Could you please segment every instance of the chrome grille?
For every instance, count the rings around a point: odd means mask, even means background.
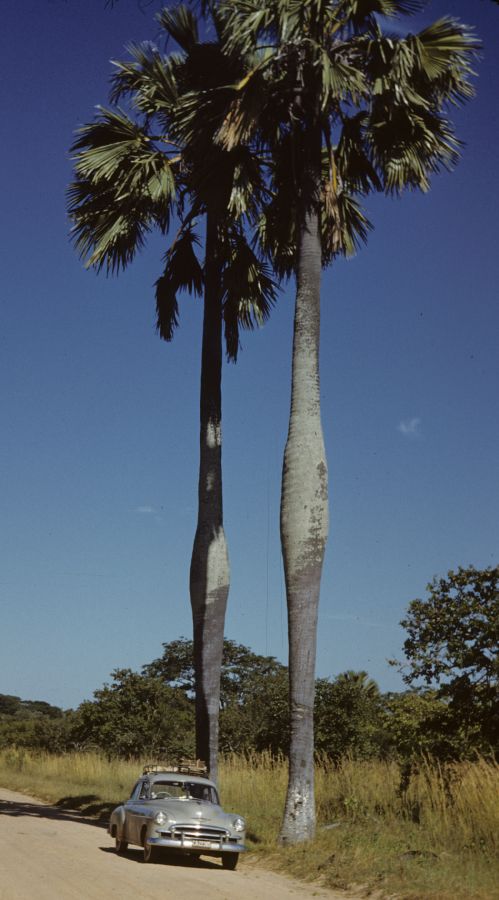
[[[199,824],[195,823],[183,824],[184,823],[177,824],[170,829],[170,833],[172,837],[182,840],[205,840],[213,842],[217,842],[227,838],[228,834],[227,830],[219,827],[213,827],[200,822]]]

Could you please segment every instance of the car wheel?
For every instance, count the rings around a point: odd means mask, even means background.
[[[149,844],[144,841],[143,848],[143,859],[144,863],[152,863],[157,862],[158,858],[158,848],[155,847]]]
[[[117,835],[115,837],[115,849],[118,854],[124,854],[127,850],[128,846],[128,842],[121,837]]]
[[[238,853],[222,853],[222,865],[224,869],[231,870],[235,870],[237,866],[239,855]]]

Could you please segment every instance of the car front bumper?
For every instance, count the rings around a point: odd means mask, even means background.
[[[246,851],[246,847],[238,841],[222,838],[217,840],[200,838],[182,835],[173,835],[169,832],[163,832],[161,833],[155,833],[147,837],[146,841],[149,845],[160,848],[167,848],[175,850],[182,851],[211,854],[214,853],[240,853]]]

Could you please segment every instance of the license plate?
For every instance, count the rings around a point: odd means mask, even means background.
[[[194,839],[193,841],[192,839],[192,846],[197,847],[207,847],[211,848],[214,846],[212,842],[205,840],[198,840]]]

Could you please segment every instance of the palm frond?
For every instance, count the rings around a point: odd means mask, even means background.
[[[262,253],[270,262],[279,280],[288,278],[295,272],[295,266],[297,249],[296,228],[296,215],[293,203],[287,203],[283,195],[276,195],[263,209],[257,224],[258,242]]]
[[[444,18],[432,24],[418,34],[399,39],[387,37],[378,37],[369,41],[366,62],[366,70],[374,96],[391,95],[395,103],[406,102],[423,106],[465,100],[473,96],[473,89],[469,79],[473,73],[472,62],[477,55],[480,45],[469,28],[450,18]]]
[[[449,101],[460,102],[473,97],[474,91],[469,79],[473,74],[472,61],[477,58],[481,45],[470,28],[451,18],[442,18],[426,28],[411,39],[417,73],[424,89],[432,89],[433,96],[439,104]]]
[[[412,15],[422,11],[427,4],[428,0],[348,0],[343,4],[339,4],[344,19],[346,19],[349,25],[358,30],[364,28],[372,22],[376,16],[383,16],[387,18],[394,18],[401,15]]]
[[[108,271],[117,271],[128,264],[143,244],[145,236],[155,224],[164,230],[168,227],[170,212],[176,196],[174,170],[175,162],[158,150],[145,132],[122,112],[101,109],[98,120],[79,129],[78,137],[73,146],[76,178],[68,190],[68,212],[73,223],[72,234],[75,245],[88,266],[106,267]]]
[[[156,18],[160,25],[176,42],[186,54],[190,53],[199,40],[198,22],[192,10],[184,4],[179,4],[178,6],[170,10],[166,7],[157,14]]]
[[[171,54],[166,60],[155,46],[149,43],[129,44],[127,48],[131,59],[126,61],[111,61],[116,70],[111,80],[110,101],[114,104],[119,103],[122,98],[131,96],[133,105],[138,111],[150,116],[167,113],[172,114],[178,101],[178,89],[176,72],[182,63],[182,58],[177,54]]]
[[[278,278],[286,278],[293,274],[295,267],[297,244],[296,222],[298,211],[298,197],[296,189],[296,165],[294,140],[291,132],[283,132],[278,142],[274,142],[272,164],[270,174],[270,195],[263,206],[258,225],[258,241],[264,256],[271,261]]]
[[[254,50],[255,40],[265,34],[275,24],[275,9],[272,0],[234,0],[234,2],[228,2],[220,4],[220,14],[223,24],[225,39],[225,44],[229,53],[236,53],[245,54]]]
[[[256,72],[240,94],[236,95],[228,110],[226,117],[220,126],[215,136],[215,140],[224,150],[229,151],[240,145],[249,141],[257,128],[260,116],[262,114],[263,76],[262,72]]]
[[[320,60],[322,76],[322,110],[329,109],[332,104],[349,99],[355,106],[366,93],[365,74],[357,64],[351,52],[342,52],[342,48],[335,48],[332,53],[326,48],[322,48],[320,54]]]
[[[92,123],[81,127],[77,132],[78,136],[71,149],[77,155],[73,156],[77,176],[95,183],[119,179],[119,194],[131,190],[137,185],[144,187],[151,178],[164,177],[165,199],[169,199],[172,195],[174,185],[172,167],[174,160],[167,158],[163,152],[157,149],[154,139],[150,137],[146,130],[132,120],[122,110],[111,110],[100,107],[98,118]]]
[[[156,324],[157,330],[161,338],[166,341],[171,341],[178,324],[178,304],[177,295],[185,289],[190,294],[201,295],[204,281],[203,271],[195,252],[194,247],[199,245],[199,239],[193,230],[192,226],[188,225],[165,255],[165,266],[163,274],[156,282],[156,309],[157,317]]]
[[[268,318],[272,307],[276,300],[277,289],[270,266],[257,257],[243,233],[239,231],[230,235],[228,247],[228,257],[222,274],[222,294],[224,329],[227,355],[228,359],[235,362],[240,348],[239,333],[240,327],[250,330],[262,325]]]
[[[245,218],[247,222],[254,222],[258,219],[260,207],[268,196],[268,189],[263,176],[261,163],[254,153],[247,147],[243,147],[232,153],[232,177],[230,193],[227,209],[230,216],[236,221]]]
[[[416,188],[426,192],[430,185],[430,176],[439,172],[442,168],[451,169],[456,163],[459,157],[460,143],[456,137],[450,124],[442,115],[430,110],[423,110],[406,106],[388,107],[380,103],[374,107],[370,125],[370,137],[374,161],[383,178],[384,188],[388,193],[400,193],[405,187]]]
[[[129,204],[122,204],[117,208],[111,191],[101,192],[96,196],[93,186],[80,180],[72,183],[68,190],[68,202],[70,219],[74,222],[71,228],[71,236],[77,250],[85,262],[86,267],[94,267],[99,271],[104,267],[109,272],[117,272],[127,266],[143,246],[147,235],[152,226],[152,219],[148,211],[133,209]]]
[[[431,177],[443,168],[452,169],[459,157],[460,143],[443,112],[444,105],[468,99],[473,93],[470,77],[472,73],[471,64],[478,51],[479,45],[468,28],[448,18],[439,20],[418,34],[399,39],[384,37],[370,41],[366,61],[367,72],[372,85],[372,102],[369,119],[370,160],[381,175],[386,192],[399,193],[406,187],[428,191]]]
[[[274,14],[276,19],[276,28],[280,43],[291,42],[299,40],[308,29],[306,27],[307,19],[316,12],[313,7],[317,4],[308,0],[287,0],[283,3],[277,4]]]
[[[363,212],[355,197],[344,188],[335,195],[326,184],[321,220],[322,257],[323,265],[327,266],[338,256],[350,257],[354,255],[361,246],[367,242],[368,235],[373,226]]]
[[[368,114],[364,112],[360,112],[353,116],[344,118],[339,142],[334,155],[339,175],[343,184],[352,193],[368,194],[373,190],[381,190],[381,181],[371,159],[371,148],[366,133]]]

